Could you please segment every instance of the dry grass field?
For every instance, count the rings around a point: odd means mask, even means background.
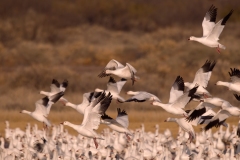
[[[28,121],[32,124],[37,123],[41,127],[40,123],[18,112],[23,109],[33,111],[35,107],[35,102],[42,97],[39,93],[41,89],[47,91],[53,78],[62,81],[66,79],[70,82],[64,97],[75,103],[81,103],[83,93],[99,88],[105,89],[108,78],[98,78],[97,76],[111,59],[115,59],[124,64],[127,62],[133,65],[137,70],[137,74],[141,79],[133,86],[128,81],[120,94],[127,99],[126,90],[140,90],[147,91],[156,95],[164,102],[168,101],[170,88],[176,77],[180,74],[187,83],[193,81],[195,73],[204,63],[208,59],[217,61],[207,88],[212,95],[226,100],[238,107],[240,103],[233,97],[233,93],[226,88],[214,85],[218,80],[229,81],[228,71],[232,68],[240,68],[239,54],[240,22],[239,1],[198,1],[192,4],[190,0],[180,2],[151,0],[147,2],[135,0],[124,3],[120,0],[113,0],[110,4],[105,0],[94,0],[89,4],[87,0],[73,1],[55,0],[50,2],[45,0],[39,1],[24,0],[20,3],[10,0],[2,0],[0,5],[5,7],[0,8],[0,96],[0,133],[4,134],[4,121],[9,120],[11,128],[20,127],[22,130]],[[146,130],[153,131],[154,125],[159,123],[161,132],[168,127],[175,132],[177,124],[163,123],[163,120],[171,115],[157,107],[153,107],[149,102],[141,103],[127,103],[119,104],[114,101],[111,105],[108,112],[111,116],[116,117],[116,107],[124,108],[129,114],[131,130],[140,127],[141,122],[145,124]],[[202,35],[201,21],[206,11],[213,3],[219,8],[217,20],[227,14],[232,8],[235,10],[220,38],[220,43],[226,46],[226,50],[222,50],[220,55],[215,49],[207,47],[195,42],[191,42],[187,40],[191,35],[198,36]],[[64,107],[61,103],[57,103],[52,108],[49,118],[54,125],[66,120],[80,124],[83,117],[71,109]],[[231,118],[226,122],[237,125],[238,118]],[[193,108],[198,104],[192,101],[186,108]],[[120,6],[116,9],[115,5]]]

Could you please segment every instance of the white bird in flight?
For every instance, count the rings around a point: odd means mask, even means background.
[[[123,65],[119,62],[113,59],[110,61],[109,61],[105,68],[105,69],[97,76],[101,78],[107,76],[108,76],[112,74],[117,76],[121,78],[127,79],[131,79],[132,81],[132,85],[134,85],[134,82],[138,79],[140,78],[136,76],[136,74],[137,70],[132,66],[128,63],[126,63],[126,66]]]
[[[127,80],[123,78],[120,81],[116,82],[114,78],[110,76],[109,80],[107,84],[107,90],[105,90],[106,94],[109,92],[111,93],[113,99],[115,99],[119,102],[122,103],[126,100],[124,98],[119,95],[122,89],[122,88],[126,82]],[[100,92],[104,91],[104,90],[97,88],[96,87],[95,92]]]
[[[109,92],[107,96],[103,91],[100,95],[87,106],[84,111],[84,117],[81,125],[76,125],[71,123],[67,121],[65,121],[62,123],[60,124],[66,125],[72,128],[77,131],[77,132],[83,136],[90,138],[93,138],[96,148],[98,148],[98,144],[96,140],[98,139],[102,139],[94,130],[98,129],[99,128],[101,115],[103,115],[108,108],[112,100],[112,96],[110,92]]]
[[[209,47],[216,48],[219,54],[220,52],[219,48],[223,49],[227,48],[226,47],[218,42],[220,34],[221,34],[225,26],[228,19],[229,19],[233,12],[233,10],[232,10],[222,19],[216,23],[215,24],[217,13],[217,9],[213,4],[207,12],[203,20],[202,24],[203,32],[203,36],[201,37],[196,37],[192,36],[187,40],[196,41],[205,45]]]
[[[39,100],[35,103],[36,108],[35,111],[31,112],[29,111],[23,110],[19,113],[24,113],[29,115],[33,117],[35,119],[41,122],[43,122],[43,124],[46,124],[49,128],[51,125],[52,124],[48,121],[47,117],[50,112],[51,106],[59,100],[64,94],[63,92],[60,92],[56,94],[48,97],[48,96],[45,97]]]
[[[173,84],[171,88],[169,102],[166,104],[162,103],[158,101],[153,101],[152,104],[153,105],[159,106],[168,112],[174,114],[178,115],[182,115],[186,117],[188,116],[186,112],[182,109],[194,98],[198,96],[195,95],[196,89],[197,91],[198,86],[196,86],[187,92],[186,93],[182,93],[184,92],[184,82],[182,77],[178,76]]]
[[[228,89],[238,93],[240,93],[240,70],[235,68],[231,69],[233,68],[230,68],[231,72],[229,72],[231,82],[227,82],[219,81],[215,84],[217,85],[224,86],[228,87]]]

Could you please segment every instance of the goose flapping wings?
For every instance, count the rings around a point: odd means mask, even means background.
[[[49,97],[47,97],[47,96],[37,101],[35,104],[36,107],[34,112],[40,114],[41,114],[45,117],[47,117],[50,111],[52,105],[58,101],[64,94],[63,92],[60,92],[56,94]]]
[[[204,37],[208,36],[211,32],[215,25],[217,13],[217,8],[215,6],[211,5],[211,6],[205,15],[205,16],[202,22],[203,33],[203,37]]]
[[[108,108],[111,102],[112,98],[111,92],[110,94],[109,92],[106,96],[105,92],[102,92],[99,96],[86,107],[84,111],[84,116],[82,124],[82,126],[84,126],[90,130],[97,129],[98,129],[99,125],[100,125],[100,121],[101,115],[103,115]]]
[[[119,62],[113,59],[111,60],[110,60],[104,69],[104,70],[97,76],[101,78],[104,77],[109,76],[109,74],[106,74],[105,71],[108,70],[117,70],[115,69],[126,67]]]
[[[183,95],[184,89],[184,81],[182,77],[181,76],[177,76],[177,77],[173,84],[171,88],[170,93],[169,103],[172,103],[181,96]]]
[[[133,95],[133,96],[125,101],[126,102],[144,102],[148,100],[153,101],[157,101],[161,102],[159,98],[156,96],[150,93],[143,91],[128,91],[127,94],[129,95]]]

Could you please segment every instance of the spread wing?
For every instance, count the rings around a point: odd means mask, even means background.
[[[189,113],[187,118],[185,118],[189,121],[192,121],[199,117],[208,111],[215,107],[216,106],[210,103],[205,102],[201,102],[196,108]]]
[[[151,97],[154,101],[158,101],[161,102],[159,98],[152,94],[147,92],[141,91],[143,92],[140,92],[136,95],[133,96],[124,102],[129,102],[133,101],[138,102],[145,102],[145,101],[150,99]]]
[[[49,99],[47,96],[39,100],[35,103],[35,107],[36,107],[34,112],[36,112],[43,115],[43,116],[47,117],[48,116],[47,111],[47,107],[50,107],[48,101],[49,103]]]
[[[210,62],[212,61],[207,60],[203,66],[196,72],[195,77],[193,83],[193,84],[197,84],[205,88],[207,87],[208,82],[210,79],[212,72],[212,71],[216,64],[216,61]]]
[[[117,88],[117,83],[114,78],[110,76],[109,80],[107,84],[107,89],[110,93],[111,92],[119,93],[118,86]]]
[[[84,126],[85,126],[90,129],[97,129],[99,127],[101,115],[103,115],[109,106],[111,102],[112,99],[112,95],[110,93],[106,96],[105,92],[101,92],[101,94],[95,99],[91,102],[89,106],[88,105],[84,111],[84,118],[82,124]]]
[[[224,110],[220,110],[210,121],[205,127],[205,130],[209,130],[210,128],[215,127],[217,128],[224,123],[227,118],[231,116],[231,115],[228,111]]]
[[[125,66],[123,65],[119,62],[113,59],[110,61],[109,61],[105,68],[98,76],[98,77],[103,78],[101,77],[110,76],[104,72],[107,70],[116,70],[118,68],[122,68]]]
[[[233,83],[240,83],[240,70],[235,68],[232,69],[231,67],[230,70],[231,68],[231,72],[229,72],[230,78]]]
[[[117,82],[118,93],[120,93],[122,89],[122,88],[127,81],[126,79],[122,78],[121,80]]]
[[[52,93],[55,93],[60,92],[60,83],[55,79],[53,79],[52,82],[51,86],[50,84],[50,89]]]
[[[203,33],[203,37],[205,37],[209,35],[209,34],[212,30],[215,25],[216,18],[217,14],[217,9],[216,7],[212,5],[207,12],[204,18],[202,23]]]
[[[198,86],[197,86],[193,88],[192,89],[185,93],[176,100],[173,102],[172,107],[180,108],[184,108],[188,102],[189,103],[194,97],[195,99],[195,95],[194,94],[196,93]]]
[[[173,84],[171,88],[170,93],[169,103],[172,103],[181,96],[183,95],[184,89],[184,81],[182,77],[180,76],[178,76]]]
[[[215,25],[211,32],[208,36],[207,39],[213,40],[214,41],[218,41],[219,39],[219,37],[223,30],[228,19],[229,19],[233,12],[233,10],[231,10],[228,14]]]
[[[130,125],[129,124],[128,116],[125,110],[120,111],[122,110],[119,108],[117,108],[118,114],[116,118],[116,121],[124,127],[126,128]]]
[[[65,79],[60,86],[60,91],[66,92],[65,91],[68,85],[68,80]]]
[[[36,112],[45,116],[46,117],[47,117],[50,111],[52,105],[58,101],[64,94],[63,92],[60,92],[52,96],[48,97],[47,96],[37,101],[35,104],[36,107],[34,112]]]
[[[112,124],[120,127],[124,127],[114,119],[110,117],[106,114],[105,114],[100,117],[103,119],[103,123],[108,124],[106,125]]]

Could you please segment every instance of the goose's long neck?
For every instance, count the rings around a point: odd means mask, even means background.
[[[170,107],[168,105],[157,101],[155,101],[154,100],[153,105],[159,106],[164,109],[168,109]]]
[[[73,124],[69,122],[64,125],[66,125],[76,130],[78,130],[76,129],[80,126],[78,125]]]
[[[31,115],[32,112],[24,110],[20,112],[26,114]]]
[[[228,82],[219,81],[218,80],[217,85],[229,87],[230,83]]]
[[[40,94],[44,95],[49,96],[50,93],[49,92],[41,91],[40,90]]]
[[[97,88],[96,87],[95,92],[102,92],[104,90]]]
[[[66,106],[72,107],[70,108],[76,109],[77,107],[77,105],[70,102],[68,102],[67,101]]]
[[[166,121],[171,122],[176,122],[176,118],[170,118]]]

